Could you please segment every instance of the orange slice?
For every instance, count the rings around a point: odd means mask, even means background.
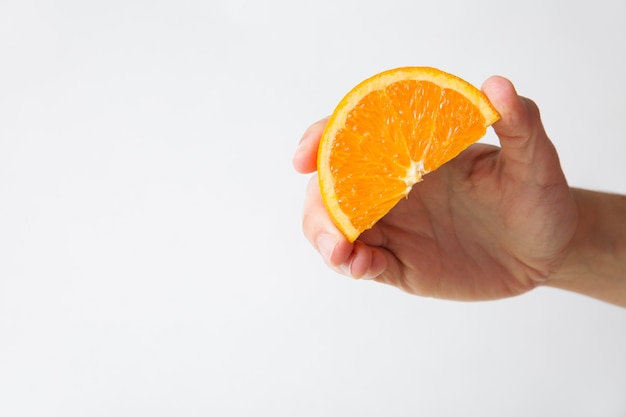
[[[324,203],[333,221],[349,241],[353,242],[364,231],[370,228],[396,205],[424,175],[436,169],[453,158],[485,134],[488,127],[500,118],[499,114],[480,90],[456,76],[428,67],[405,67],[385,71],[360,83],[342,99],[328,121],[319,146],[317,165],[321,192]]]

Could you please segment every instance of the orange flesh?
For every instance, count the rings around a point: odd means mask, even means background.
[[[422,175],[432,171],[453,158],[486,132],[485,120],[479,109],[461,94],[453,90],[443,89],[432,82],[407,80],[392,83],[383,90],[376,90],[366,95],[348,114],[343,128],[338,131],[335,137],[329,163],[332,176],[336,179],[334,186],[340,209],[349,216],[354,227],[359,230],[368,229],[410,191],[411,186],[421,179]],[[418,167],[417,176],[409,179],[412,163]],[[371,204],[372,199],[376,200],[376,205]]]

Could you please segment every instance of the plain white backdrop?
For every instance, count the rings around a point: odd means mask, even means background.
[[[513,299],[481,303],[464,303],[418,298],[376,283],[354,281],[329,271],[302,235],[300,223],[306,177],[293,172],[290,158],[305,127],[327,114],[353,85],[378,71],[404,65],[434,65],[479,85],[492,73],[510,77],[520,93],[536,100],[572,185],[625,193],[626,25],[625,1],[315,1],[62,1],[0,0],[0,415],[5,416],[530,416],[626,416],[626,310],[574,294],[543,288]],[[491,131],[483,141],[497,143]]]

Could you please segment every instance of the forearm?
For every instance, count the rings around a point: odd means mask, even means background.
[[[626,307],[626,196],[578,189],[572,189],[579,211],[579,225],[567,255],[561,267],[557,270],[546,284],[555,287],[580,293],[621,306]]]

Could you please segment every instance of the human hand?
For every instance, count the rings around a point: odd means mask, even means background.
[[[492,126],[500,140],[500,147],[476,143],[456,158],[425,177],[423,181],[414,185],[411,193],[372,228],[364,233],[353,243],[348,242],[332,223],[322,202],[316,176],[312,177],[306,192],[303,219],[304,234],[321,254],[327,264],[338,272],[357,278],[367,278],[393,285],[413,294],[459,300],[480,300],[500,298],[520,294],[546,281],[565,259],[578,223],[577,206],[560,166],[556,150],[544,131],[537,106],[531,100],[518,96],[512,84],[502,77],[491,77],[483,84],[483,91],[503,117]],[[293,159],[294,168],[301,173],[315,172],[319,140],[327,119],[314,123],[305,133]]]

